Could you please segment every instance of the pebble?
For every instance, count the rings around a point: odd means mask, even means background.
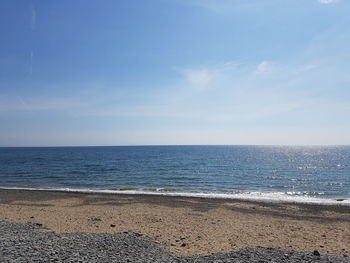
[[[177,257],[167,252],[160,246],[149,238],[133,233],[117,233],[113,234],[101,233],[65,233],[43,232],[38,231],[38,226],[34,224],[24,224],[0,221],[0,263],[27,262],[94,262],[98,263],[105,262],[129,262],[142,263],[150,262],[159,263],[163,262],[176,263],[202,263],[209,262],[224,263],[235,262],[239,263],[248,262],[254,263],[263,262],[279,262],[292,263],[296,262],[341,263],[350,262],[347,257],[337,257],[326,255],[315,255],[315,253],[309,253],[262,247],[245,249],[228,253],[215,253],[205,256]]]

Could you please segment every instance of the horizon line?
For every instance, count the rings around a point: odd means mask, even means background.
[[[124,145],[39,145],[29,146],[21,145],[23,146],[0,145],[0,148],[72,148],[105,147],[160,147],[179,146],[177,147],[186,146],[251,146],[274,147],[339,147],[350,146],[350,144],[151,144],[129,145]]]

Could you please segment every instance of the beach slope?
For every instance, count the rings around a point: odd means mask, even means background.
[[[259,247],[310,252],[317,250],[321,255],[325,254],[339,256],[346,258],[350,253],[350,208],[346,206],[336,206],[253,202],[234,200],[178,197],[143,195],[132,195],[92,194],[46,191],[0,190],[0,221],[23,223],[30,223],[41,227],[38,231],[62,233],[88,232],[93,233],[121,233],[151,238],[172,255],[179,256],[208,255],[214,253],[224,253],[247,248],[255,248]]]

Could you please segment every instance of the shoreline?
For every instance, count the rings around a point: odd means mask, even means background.
[[[37,191],[29,190],[8,190],[0,189],[0,221],[42,224],[47,231],[64,232],[118,233],[122,232],[135,233],[149,237],[161,243],[167,251],[177,255],[204,255],[214,253],[233,251],[250,247],[268,247],[310,252],[316,250],[321,253],[341,256],[350,254],[350,210],[348,206],[286,203],[269,203],[228,199],[162,196],[156,195],[75,193],[43,190]]]
[[[100,189],[58,188],[42,188],[20,187],[0,187],[0,191],[4,190],[25,191],[61,192],[66,193],[96,194],[107,195],[131,195],[148,196],[169,197],[214,199],[223,200],[228,200],[248,202],[283,204],[319,205],[326,206],[350,206],[350,198],[345,197],[329,198],[323,198],[301,195],[295,195],[284,192],[243,192],[239,193],[201,192],[170,191],[161,189],[151,191],[140,188]]]

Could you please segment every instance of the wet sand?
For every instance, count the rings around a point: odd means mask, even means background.
[[[330,206],[316,205],[264,203],[232,200],[141,195],[121,195],[70,193],[65,192],[41,191],[0,190],[0,221],[20,222],[24,223],[28,222],[42,224],[48,231],[61,232],[82,232],[113,233],[122,232],[137,233],[155,239],[171,253],[182,256],[203,255],[220,252],[227,252],[243,248],[266,247],[303,251],[311,251],[318,250],[321,254],[340,255],[350,255],[350,206]]]

